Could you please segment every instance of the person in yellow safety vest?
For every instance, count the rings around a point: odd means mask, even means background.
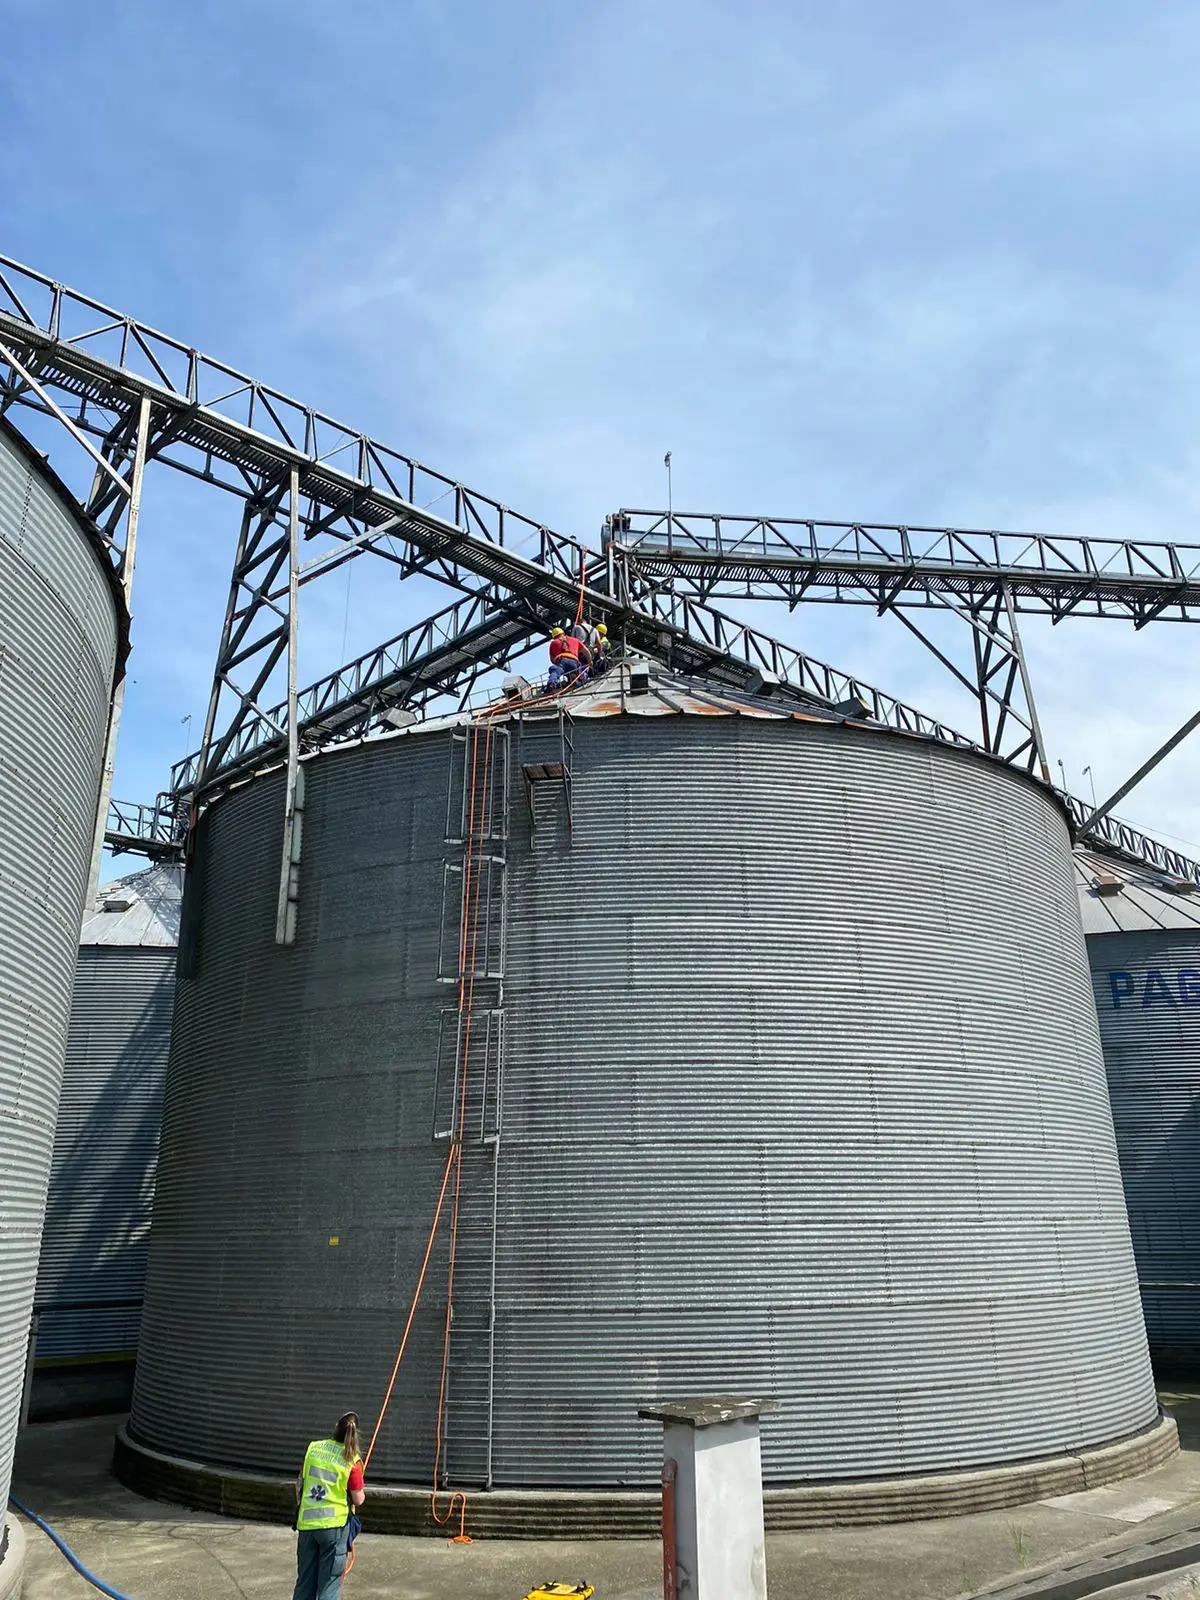
[[[300,1475],[296,1483],[298,1544],[297,1549],[297,1579],[292,1600],[338,1600],[346,1562],[350,1508],[363,1505],[365,1497],[357,1414],[348,1411],[338,1421],[331,1437],[309,1443]]]
[[[600,677],[607,670],[609,663],[609,647],[607,637],[607,627],[603,622],[595,627],[596,644],[593,650],[592,677]]]

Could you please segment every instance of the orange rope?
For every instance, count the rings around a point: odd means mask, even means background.
[[[413,1296],[398,1353],[385,1394],[378,1419],[372,1434],[363,1463],[364,1474],[369,1465],[373,1451],[391,1400],[401,1362],[405,1352],[438,1229],[454,1154],[453,1146],[447,1157],[438,1198],[422,1264]]]

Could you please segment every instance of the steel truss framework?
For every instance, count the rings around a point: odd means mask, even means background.
[[[284,880],[298,850],[290,836],[302,795],[300,749],[360,735],[391,711],[468,693],[480,672],[511,660],[552,620],[572,612],[581,594],[591,615],[606,618],[616,642],[739,689],[762,689],[823,706],[860,700],[878,721],[966,746],[975,742],[854,679],[715,611],[706,601],[720,593],[835,599],[895,610],[980,701],[984,750],[1031,768],[1046,767],[1015,621],[1019,611],[1108,615],[1118,605],[1140,625],[1158,617],[1189,616],[1200,597],[1200,552],[1181,547],[861,526],[619,513],[600,555],[207,355],[0,256],[0,412],[18,404],[53,419],[89,458],[93,476],[87,503],[126,581],[132,578],[142,474],[154,462],[241,497],[243,516],[202,747],[174,776],[193,809],[249,765],[286,759],[288,776]],[[457,588],[466,598],[305,690],[296,681],[300,595],[308,584],[369,552],[406,576],[421,572]],[[955,610],[970,626],[973,659],[968,671],[948,659],[908,613],[920,606]],[[274,704],[270,691],[282,681],[287,698]]]
[[[565,537],[129,317],[0,256],[0,411],[18,403],[55,418],[95,460],[99,477],[105,455],[125,456],[133,416],[148,418],[140,462],[167,465],[240,496],[245,506],[202,748],[183,770],[182,780],[202,799],[249,755],[278,740],[299,744],[301,710],[312,710],[305,734],[311,744],[360,732],[389,690],[413,686],[388,704],[425,703],[436,687],[453,694],[480,672],[478,627],[496,634],[489,665],[504,664],[549,622],[573,611],[580,593],[625,646],[669,657],[680,671],[704,671],[733,687],[751,687],[765,672],[781,679],[783,691],[821,702],[858,695],[882,721],[960,743],[969,741],[903,703],[701,605],[663,595],[634,608],[615,599],[608,560]],[[366,552],[390,561],[405,575],[423,572],[465,592],[469,599],[303,692],[289,676],[297,717],[263,699],[281,661],[294,655],[299,591]],[[116,523],[107,531],[117,559],[124,556]],[[317,552],[301,562],[298,550],[315,544]]]
[[[894,614],[978,700],[983,748],[1038,771],[1049,782],[1049,773],[1017,623],[1017,613],[1047,615],[1056,623],[1072,615],[1124,618],[1139,628],[1154,620],[1200,620],[1200,546],[889,525],[622,509],[606,521],[604,535],[620,592],[633,602],[652,587],[709,599],[719,596],[781,600],[792,607],[806,599],[863,605]],[[917,617],[932,610],[950,611],[967,624],[970,661],[956,663],[930,636]]]
[[[1058,791],[1067,806],[1080,839],[1089,847],[1150,868],[1162,874],[1164,878],[1193,882],[1200,885],[1200,863],[1150,837],[1112,815],[1094,816],[1094,806],[1078,798]]]
[[[494,586],[459,600],[299,692],[296,711],[300,746],[307,751],[361,736],[388,723],[397,711],[423,711],[428,706],[464,708],[481,674],[508,665],[561,614]],[[632,631],[678,672],[702,674],[736,692],[768,692],[784,700],[825,709],[842,706],[848,715],[858,703],[873,722],[971,748],[974,741],[864,682],[686,597],[652,596]],[[285,704],[246,719],[208,780],[205,795],[216,793],[249,771],[281,759],[286,749]],[[198,752],[172,768],[172,791],[187,795],[196,788],[201,758]]]
[[[944,607],[950,599],[977,606],[1001,585],[1008,588],[1016,612],[1046,615],[1056,622],[1073,615],[1124,618],[1139,628],[1155,620],[1200,621],[1200,545],[1042,535],[622,509],[605,522],[605,537],[623,570],[643,581],[669,581],[703,598],[730,596],[833,600],[883,609]]]
[[[109,801],[103,840],[115,856],[128,852],[164,860],[177,859],[182,852],[184,818],[170,795],[164,793],[159,795],[153,804]]]

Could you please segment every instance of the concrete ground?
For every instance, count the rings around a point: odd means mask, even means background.
[[[1179,1421],[1183,1451],[1174,1462],[1123,1484],[997,1512],[901,1525],[772,1536],[768,1541],[768,1577],[771,1600],[947,1600],[988,1589],[1034,1597],[1051,1591],[1038,1577],[1108,1550],[1151,1546],[1173,1536],[1182,1544],[1193,1527],[1200,1540],[1200,1392],[1199,1388],[1162,1396]],[[141,1499],[118,1484],[108,1470],[117,1417],[33,1425],[19,1442],[13,1493],[54,1526],[90,1570],[132,1600],[289,1600],[294,1572],[294,1536],[285,1528],[234,1522]],[[469,1547],[363,1534],[345,1600],[520,1600],[538,1581],[588,1581],[596,1586],[596,1600],[661,1600],[661,1552],[655,1542],[479,1542]],[[25,1600],[94,1600],[94,1593],[38,1529],[29,1525]],[[1131,1597],[1160,1594],[1175,1580],[1160,1579],[1123,1592]]]

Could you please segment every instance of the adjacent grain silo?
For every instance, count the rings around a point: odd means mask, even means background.
[[[431,725],[308,761],[297,940],[274,944],[283,792],[279,773],[260,777],[214,804],[201,823],[189,885],[135,1399],[122,1472],[187,1495],[186,1472],[155,1454],[291,1475],[307,1437],[350,1402],[375,1415],[421,1262],[452,1121],[456,987],[465,833],[475,845],[474,1073],[465,1104],[463,1187],[442,1459],[453,1487],[652,1491],[660,1466],[656,1433],[635,1419],[639,1403],[703,1392],[768,1393],[782,1402],[763,1432],[769,1518],[804,1520],[806,1487],[904,1478],[912,1489],[858,1500],[877,1516],[1009,1500],[1080,1482],[1078,1455],[1120,1440],[1135,1442],[1098,1459],[1094,1479],[1143,1466],[1171,1442],[1158,1423],[1063,811],[1048,789],[976,753],[623,667],[555,711]],[[442,1239],[372,1470],[375,1482],[428,1484],[434,1453],[447,1269]],[[1035,1476],[974,1470],[1067,1455],[1075,1477]]]
[[[126,640],[125,610],[99,536],[42,461],[13,429],[0,419],[0,803],[0,1121],[0,1503],[5,1503],[9,1485],[80,926],[90,863],[109,703]]]
[[[37,1352],[31,1414],[34,1420],[128,1409],[139,1325],[173,999],[183,867],[161,862],[101,888],[82,928],[37,1283]]]
[[[1200,1365],[1200,889],[1191,879],[1177,878],[1111,857],[1080,852],[1076,858],[1077,876],[1124,1185],[1152,1356],[1162,1374],[1194,1374]]]

